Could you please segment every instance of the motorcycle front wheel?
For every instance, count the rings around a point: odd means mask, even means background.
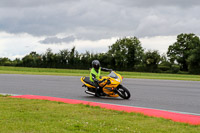
[[[116,88],[116,92],[121,98],[125,99],[129,99],[131,95],[128,89],[121,85],[120,85]]]

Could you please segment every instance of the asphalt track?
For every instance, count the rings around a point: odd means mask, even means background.
[[[124,100],[120,98],[98,98],[85,94],[84,89],[80,80],[80,77],[70,76],[57,76],[35,75],[28,75],[6,74],[0,74],[0,93],[22,95],[36,95],[56,97],[62,98],[75,99],[89,101],[114,104],[131,106],[151,108],[155,109],[168,110],[176,112],[182,112],[191,114],[200,115],[200,82],[196,81],[189,81],[167,80],[162,80],[140,79],[124,79],[123,84],[125,86],[130,90],[131,94],[131,98],[128,100]]]

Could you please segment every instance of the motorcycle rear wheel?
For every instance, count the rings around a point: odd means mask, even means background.
[[[116,90],[116,92],[121,98],[125,99],[129,99],[131,95],[128,89],[121,85],[119,85]]]

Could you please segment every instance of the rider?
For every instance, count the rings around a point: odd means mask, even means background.
[[[93,60],[92,63],[92,68],[90,74],[90,81],[94,82],[96,88],[95,92],[95,96],[105,95],[105,93],[103,93],[102,89],[103,88],[99,86],[99,82],[100,83],[104,81],[99,81],[100,77],[101,70],[103,71],[107,71],[111,72],[112,70],[113,69],[104,68],[100,67],[100,62],[97,60]]]

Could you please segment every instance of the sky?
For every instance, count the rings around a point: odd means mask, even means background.
[[[148,50],[158,50],[162,54],[167,52],[168,46],[173,44],[176,40],[177,35],[183,33],[193,33],[199,36],[200,34],[200,1],[196,0],[0,0],[0,57],[9,57],[10,59],[21,58],[32,51],[36,51],[38,53],[45,53],[47,48],[51,48],[54,52],[58,52],[63,49],[71,49],[74,45],[79,53],[84,53],[86,50],[92,52],[106,52],[109,46],[116,42],[117,39],[125,37],[136,36],[141,41],[142,47]]]

